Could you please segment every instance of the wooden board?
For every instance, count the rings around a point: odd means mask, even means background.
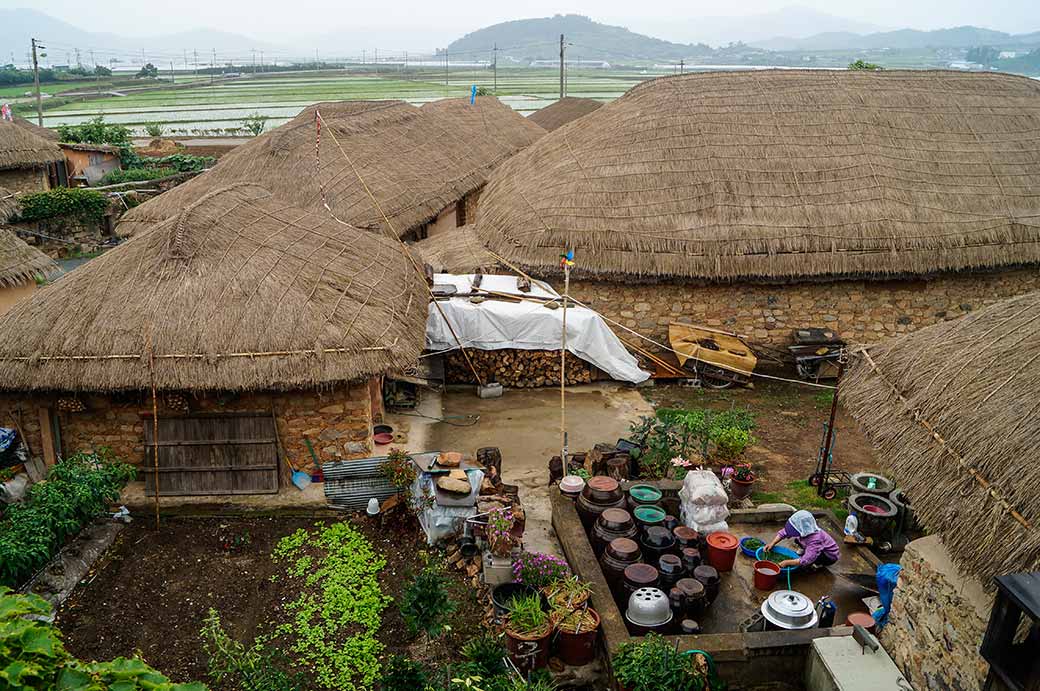
[[[680,365],[684,365],[688,359],[694,359],[730,371],[749,376],[753,371],[757,363],[757,358],[739,336],[728,332],[692,325],[673,322],[669,324],[669,344],[675,351]]]
[[[278,450],[273,418],[269,412],[169,417],[159,419],[159,496],[252,494],[276,493],[278,489]],[[150,420],[145,425],[145,461],[141,470],[147,496],[154,496],[155,489],[153,426]]]

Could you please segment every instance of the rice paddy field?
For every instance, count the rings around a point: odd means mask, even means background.
[[[340,71],[286,73],[250,76],[215,82],[199,79],[189,86],[109,95],[100,99],[76,101],[49,108],[44,113],[44,126],[79,123],[102,114],[106,120],[127,125],[139,136],[147,123],[164,123],[167,134],[183,136],[214,136],[238,134],[244,119],[255,113],[266,116],[268,129],[288,121],[308,105],[321,101],[399,99],[418,105],[437,99],[468,96],[473,85],[494,91],[494,76],[488,68],[451,68],[445,81],[444,72],[401,72],[389,65],[383,74],[359,74]],[[501,100],[525,115],[555,101],[559,91],[559,74],[557,70],[509,69],[499,68],[496,94]],[[596,69],[568,72],[568,95],[610,101],[641,81],[670,71],[635,70],[629,71]]]

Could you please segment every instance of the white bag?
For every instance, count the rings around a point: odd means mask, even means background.
[[[720,522],[702,525],[693,528],[703,535],[709,535],[716,532],[728,532],[729,528],[726,521],[720,521]]]
[[[714,506],[699,506],[693,505],[687,513],[687,515],[694,523],[703,525],[721,522],[726,520],[730,513],[728,507],[724,505]]]
[[[679,493],[680,499],[685,502],[689,502],[696,505],[728,505],[728,496],[719,478],[711,470],[693,470],[686,475],[682,488]]]

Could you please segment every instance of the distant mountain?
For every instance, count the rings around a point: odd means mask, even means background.
[[[844,32],[822,33],[804,38],[776,38],[754,42],[757,47],[774,51],[840,50],[844,49],[857,50],[896,49],[904,50],[946,48],[966,48],[976,46],[1012,47],[1017,46],[1026,47],[1040,44],[1040,32],[1017,35],[971,26],[964,26],[930,31],[922,31],[909,29],[863,34]]]
[[[98,63],[107,63],[114,57],[125,63],[140,64],[142,48],[146,59],[163,66],[173,58],[180,66],[185,51],[198,51],[200,64],[211,62],[213,49],[217,50],[218,63],[234,57],[240,60],[251,55],[250,50],[279,50],[269,44],[238,34],[206,29],[146,37],[133,38],[105,32],[89,32],[33,9],[19,8],[15,9],[0,9],[0,45],[5,49],[0,58],[6,63],[13,52],[16,64],[25,64],[31,37],[40,38],[47,47],[44,65],[67,64],[75,62],[75,50],[80,48],[80,60],[85,64],[90,63],[90,49],[96,50],[95,57]]]
[[[829,14],[810,8],[794,5],[770,12],[741,16],[698,17],[689,19],[674,18],[667,21],[641,20],[638,28],[665,39],[709,44],[715,46],[738,42],[757,44],[777,36],[803,38],[822,33],[844,33],[865,34],[883,31],[890,27],[845,18]]]
[[[558,15],[551,17],[510,21],[483,28],[465,35],[448,46],[449,57],[488,59],[492,46],[498,45],[500,59],[504,56],[523,61],[559,59],[559,36],[564,33],[568,44],[567,53],[571,59],[617,61],[650,60],[675,60],[713,53],[709,46],[674,43],[633,32],[624,27],[602,24],[580,15]]]

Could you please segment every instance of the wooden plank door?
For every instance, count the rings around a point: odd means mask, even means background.
[[[278,491],[278,459],[273,417],[268,413],[203,414],[159,419],[159,496],[253,494],[274,493]],[[152,424],[145,424],[146,457],[142,472],[147,496],[153,496],[155,491]]]

